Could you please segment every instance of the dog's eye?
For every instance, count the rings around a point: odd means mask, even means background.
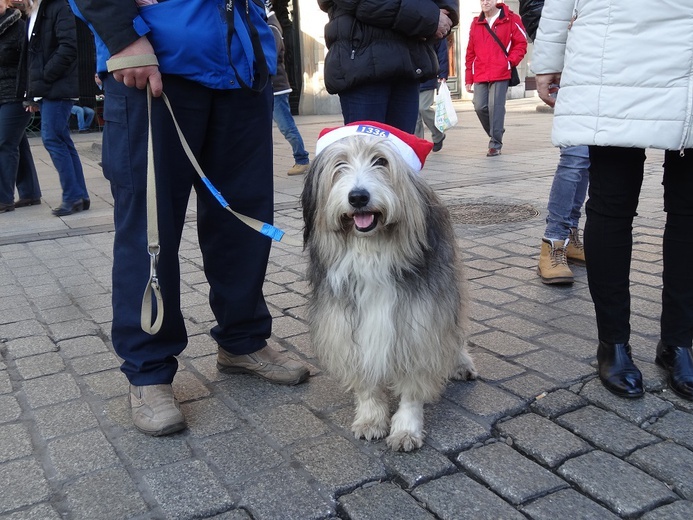
[[[377,157],[373,163],[373,166],[381,166],[386,167],[388,164],[388,160],[383,157]]]

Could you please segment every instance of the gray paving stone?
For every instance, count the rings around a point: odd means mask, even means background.
[[[222,484],[206,464],[201,461],[195,460],[187,463],[171,465],[153,470],[144,475],[144,480],[151,492],[152,496],[159,504],[167,519],[173,519],[203,518],[227,511],[233,506],[233,500]]]
[[[71,359],[70,364],[77,375],[84,375],[104,371],[120,367],[121,362],[117,356],[110,352],[105,352]]]
[[[662,503],[676,499],[676,495],[666,486],[635,467],[608,453],[600,451],[594,451],[568,461],[558,469],[559,474],[576,485],[584,492],[598,501],[604,504],[612,511],[619,515],[628,517],[637,515],[649,510]]]
[[[3,515],[0,516],[4,520],[60,520],[63,518],[54,508],[47,504],[39,504],[39,505],[28,507],[14,513]]]
[[[108,399],[119,396],[126,395],[129,391],[129,386],[127,380],[121,371],[119,369],[115,370],[110,370],[84,376],[82,379],[87,385],[90,391],[101,398]]]
[[[693,517],[693,502],[689,501],[680,500],[673,503],[658,508],[642,516],[640,520],[688,520]]]
[[[596,345],[594,340],[581,338],[571,334],[561,333],[551,334],[540,339],[541,343],[549,347],[566,355],[589,362],[596,356]],[[567,304],[573,314],[576,312],[575,305],[575,300],[571,299]],[[593,313],[593,305],[591,301],[585,304],[590,308],[589,312]],[[562,306],[562,301],[557,304]]]
[[[0,488],[2,492],[0,496],[0,514],[47,500],[50,496],[51,491],[42,468],[34,458],[25,458],[0,464]]]
[[[673,408],[671,404],[651,394],[646,393],[643,398],[637,399],[624,399],[616,396],[605,389],[599,380],[595,378],[584,386],[579,395],[587,399],[602,408],[612,411],[618,415],[638,425],[640,425],[646,421],[662,415]]]
[[[559,389],[535,401],[531,405],[531,410],[551,419],[566,413],[577,409],[587,404],[587,400],[568,390],[563,389]]]
[[[121,459],[133,467],[142,470],[151,469],[181,461],[192,457],[192,451],[182,434],[162,437],[152,437],[136,431],[132,431],[120,436],[114,443],[121,455]]]
[[[7,394],[12,392],[12,384],[8,373],[4,364],[5,363],[0,363],[0,394]]]
[[[52,352],[56,352],[58,349],[51,339],[45,335],[40,335],[27,337],[11,340],[6,343],[7,353],[10,358],[19,359],[19,358]]]
[[[61,372],[66,368],[61,357],[58,353],[52,352],[21,358],[16,360],[16,366],[20,376],[24,379],[32,379]]]
[[[66,358],[72,358],[80,356],[86,356],[110,351],[109,347],[105,344],[103,340],[97,336],[81,336],[81,337],[60,341],[58,344],[61,354]]]
[[[252,520],[251,516],[244,510],[240,509],[235,509],[235,510],[210,517],[209,516],[209,520]]]
[[[294,469],[282,467],[260,475],[242,489],[239,505],[248,510],[252,516],[254,520],[275,520],[280,518],[284,520],[321,520],[330,515],[334,514],[334,507],[308,484],[307,480]]]
[[[92,430],[56,439],[48,443],[48,453],[59,479],[64,479],[81,475],[110,466],[118,462],[119,460],[113,448],[100,430]]]
[[[50,439],[60,436],[75,433],[94,428],[99,426],[96,418],[89,407],[87,403],[78,401],[72,401],[40,409],[34,412],[37,427],[43,438]]]
[[[188,370],[179,370],[176,375],[173,382],[173,387],[174,393],[179,402],[185,402],[204,398],[212,395],[208,387],[194,374]]]
[[[293,401],[293,395],[294,387],[288,387],[271,383],[250,375],[238,374],[228,375],[222,374],[223,380],[218,384],[218,388],[222,394],[229,396],[240,407],[253,413],[266,408],[271,408]],[[216,364],[216,356],[212,357]],[[198,362],[205,358],[199,358]],[[219,374],[215,367],[215,373]],[[199,369],[197,363],[195,367]],[[306,383],[310,385],[310,380]]]
[[[64,491],[70,508],[75,518],[93,519],[126,520],[147,512],[149,508],[141,496],[127,472],[122,468],[99,471],[71,481],[65,485]]]
[[[452,473],[456,470],[456,466],[446,457],[442,455],[426,444],[420,449],[409,453],[395,452],[385,449],[382,458],[383,462],[390,472],[394,473],[399,481],[401,481],[407,489],[411,488],[421,483],[446,474]]]
[[[327,425],[319,419],[305,407],[294,404],[287,404],[251,416],[261,429],[266,432],[281,448],[305,439],[320,436],[329,431]]]
[[[514,508],[490,490],[463,474],[458,473],[453,475],[442,477],[417,487],[412,493],[423,505],[442,520],[522,520],[526,518]]]
[[[502,435],[511,437],[516,448],[546,466],[554,467],[571,457],[585,453],[593,449],[586,442],[547,419],[532,413],[519,416],[496,424],[496,428]]]
[[[321,374],[318,376],[312,376],[307,384],[299,385],[296,389],[296,394],[307,407],[318,412],[326,412],[346,406],[352,406],[355,398],[350,394],[342,389],[340,385],[333,379],[326,374]]]
[[[401,489],[389,482],[385,482],[363,487],[339,498],[340,505],[351,520],[367,520],[375,518],[398,518],[410,520],[435,520],[435,517],[420,506],[417,501]]]
[[[75,381],[74,377],[66,373],[61,373],[42,377],[30,380],[23,383],[23,388],[26,394],[29,405],[33,408],[55,404],[80,397],[81,393],[79,388]]]
[[[693,415],[679,410],[674,410],[661,417],[653,424],[646,429],[651,432],[656,434],[666,439],[671,439],[693,451]]]
[[[573,489],[565,489],[541,498],[528,505],[522,507],[522,511],[529,516],[530,520],[554,520],[568,517],[583,520],[616,520],[620,518],[595,502],[590,500]]]
[[[293,458],[302,465],[314,478],[320,482],[323,488],[333,496],[362,485],[368,482],[386,478],[387,474],[383,465],[377,458],[367,456],[348,441],[340,437],[330,436],[297,447],[293,454]]]
[[[490,437],[491,429],[489,425],[483,425],[472,419],[459,407],[444,399],[436,403],[424,407],[424,425],[427,432],[425,443],[446,454],[458,452]]]
[[[516,376],[525,372],[525,368],[507,362],[502,360],[498,357],[483,353],[476,353],[474,356],[475,365],[482,379],[486,381],[498,381],[506,379],[513,376]]]
[[[208,462],[220,470],[225,482],[234,485],[239,485],[243,482],[261,473],[276,467],[284,463],[284,458],[260,437],[255,430],[244,427],[233,431],[219,434],[200,441],[199,448],[204,453]]]
[[[38,320],[30,319],[25,320],[8,324],[0,325],[0,339],[10,340],[45,335],[45,330],[42,324]]]
[[[693,452],[686,448],[671,441],[667,441],[638,450],[625,460],[634,464],[652,476],[669,484],[675,491],[688,500],[693,500]]]
[[[502,356],[514,356],[537,350],[537,346],[504,332],[496,330],[482,334],[474,335],[471,339],[472,344],[476,345]]]
[[[0,463],[19,458],[31,455],[33,448],[31,440],[31,435],[26,425],[21,424],[8,424],[0,426]]]
[[[563,383],[574,383],[594,373],[594,369],[590,365],[559,353],[552,352],[547,350],[541,350],[543,351],[531,353],[515,358],[516,362],[530,369]]]
[[[473,413],[492,420],[508,415],[517,413],[525,407],[525,403],[520,399],[508,393],[494,387],[484,382],[476,380],[471,382],[459,383],[448,386],[444,393],[444,397],[452,402]]]
[[[601,449],[623,458],[638,448],[660,441],[659,439],[614,414],[591,405],[558,417],[557,422]]]
[[[502,388],[509,391],[523,399],[533,399],[539,396],[544,396],[549,392],[553,391],[557,388],[558,383],[543,378],[532,374],[524,374],[506,381],[499,383]]]
[[[19,418],[22,412],[22,410],[16,398],[11,395],[0,395],[0,423],[13,421]]]
[[[496,442],[479,448],[475,448],[461,453],[457,458],[457,462],[462,465],[465,469],[482,480],[495,492],[511,503],[517,505],[539,496],[567,487],[567,483],[537,464],[527,459],[504,443]]]
[[[181,410],[186,420],[189,432],[193,435],[199,437],[204,437],[233,429],[237,427],[241,424],[241,420],[239,416],[225,404],[220,400],[214,397],[181,404]]]

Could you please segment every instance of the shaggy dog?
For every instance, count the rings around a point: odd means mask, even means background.
[[[404,159],[388,138],[360,135],[344,138],[330,144],[318,154],[307,175],[301,199],[305,224],[304,241],[309,254],[308,277],[312,290],[308,312],[313,346],[321,365],[355,395],[356,413],[351,428],[356,438],[377,439],[387,436],[386,444],[395,451],[409,451],[422,446],[424,437],[424,403],[438,399],[449,379],[475,379],[477,372],[467,351],[465,338],[466,306],[454,233],[447,210],[432,190]],[[390,420],[388,391],[399,398],[399,408]]]

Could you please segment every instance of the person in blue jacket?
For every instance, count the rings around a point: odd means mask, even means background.
[[[303,364],[267,346],[272,323],[262,290],[270,249],[270,239],[250,228],[224,209],[207,189],[185,155],[168,110],[160,96],[165,91],[179,125],[208,179],[228,200],[234,210],[266,223],[273,222],[272,87],[269,78],[276,66],[275,44],[261,0],[69,0],[76,14],[86,21],[96,36],[98,70],[104,86],[103,174],[110,180],[114,201],[115,237],[114,241],[112,342],[116,352],[123,360],[122,369],[130,383],[130,401],[135,428],[149,435],[164,435],[184,429],[186,423],[170,386],[177,369],[176,358],[188,344],[180,302],[180,271],[178,253],[190,191],[194,186],[197,196],[197,225],[204,270],[210,289],[209,302],[216,320],[210,334],[218,345],[217,368],[223,372],[246,372],[283,384],[298,384],[310,375]],[[154,335],[144,331],[139,304],[150,277],[150,260],[147,235],[147,84],[154,96],[151,117],[159,236],[158,279],[162,297],[163,323]]]
[[[435,122],[435,110],[432,106],[434,102],[435,94],[438,90],[440,83],[447,80],[449,73],[448,46],[446,37],[433,44],[438,59],[439,67],[437,78],[431,79],[421,83],[419,97],[419,114],[416,126],[415,135],[420,138],[424,139],[424,125],[429,128],[432,134],[432,140],[434,144],[432,151],[437,152],[442,149],[445,133],[436,127]]]

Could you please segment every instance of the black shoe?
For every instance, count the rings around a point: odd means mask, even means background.
[[[15,207],[18,208],[30,206],[37,205],[41,204],[41,198],[30,199],[24,198],[20,198],[19,200],[15,202]]]
[[[86,198],[87,199],[82,199],[82,206],[83,204],[82,210],[85,211],[90,209],[90,199]]]
[[[6,204],[4,203],[0,203],[0,213],[15,211],[15,204],[13,203]]]
[[[79,212],[83,210],[83,201],[79,200],[73,204],[69,205],[62,204],[57,208],[52,211],[52,215],[60,217],[70,215],[74,213]]]
[[[672,391],[682,398],[689,400],[693,400],[693,355],[691,347],[676,347],[665,345],[660,341],[657,346],[655,362],[658,365],[668,371],[668,384]]]
[[[439,142],[434,143],[432,150],[433,152],[437,152],[441,150],[443,146],[443,142],[446,136],[444,134],[443,137]]]
[[[641,397],[644,393],[642,382],[642,374],[633,362],[631,354],[631,347],[627,344],[611,344],[600,341],[598,348],[597,355],[599,377],[604,387],[611,392],[620,397],[633,398]]]

